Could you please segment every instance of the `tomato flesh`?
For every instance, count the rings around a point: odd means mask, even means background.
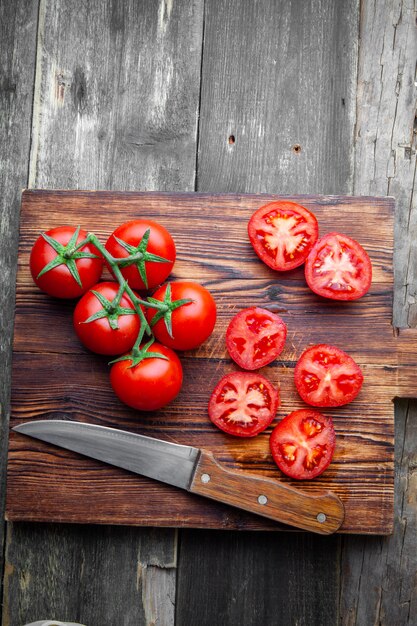
[[[234,372],[224,376],[216,386],[210,398],[208,410],[211,421],[219,428],[229,434],[241,437],[251,437],[255,436],[267,428],[274,419],[279,403],[279,394],[277,389],[264,377],[258,374],[246,372]]]
[[[353,358],[337,347],[324,344],[319,344],[304,351],[296,365],[294,374],[297,391],[303,400],[310,405],[318,407],[333,407],[345,405],[353,400],[360,391],[363,381],[362,371]]]
[[[318,237],[318,222],[314,215],[304,207],[295,203],[286,201],[280,201],[267,204],[256,211],[252,216],[248,225],[248,232],[251,243],[256,253],[265,264],[275,270],[282,271],[291,270],[303,264]]]
[[[321,238],[315,245],[311,251],[306,262],[305,269],[306,280],[310,288],[318,295],[332,299],[348,301],[360,298],[369,290],[372,279],[372,266],[369,256],[358,242],[345,235],[338,233],[330,233]]]
[[[282,351],[285,343],[287,331],[286,325],[281,318],[268,310],[258,307],[252,307],[241,311],[231,320],[226,333],[226,345],[231,358],[241,367],[248,370],[254,370],[262,367],[273,361]]]
[[[297,410],[286,416],[272,431],[270,439],[270,449],[275,462],[281,471],[291,478],[302,480],[311,479],[321,474],[329,465],[333,457],[335,445],[335,434],[332,419],[312,410]]]

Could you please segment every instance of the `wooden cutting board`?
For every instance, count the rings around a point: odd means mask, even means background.
[[[247,239],[247,222],[254,210],[280,196],[262,195],[24,191],[22,199],[13,364],[11,425],[38,418],[64,418],[111,426],[209,450],[227,466],[270,477],[314,494],[330,489],[344,501],[346,516],[341,533],[390,534],[393,524],[394,456],[394,397],[415,397],[417,334],[409,329],[396,333],[391,324],[393,284],[392,264],[394,200],[390,198],[305,196],[288,198],[302,203],[317,215],[321,234],[336,230],[358,239],[372,258],[374,274],[371,290],[359,301],[348,303],[325,300],[312,293],[306,285],[302,268],[280,275],[260,262]],[[218,307],[218,320],[212,337],[198,350],[182,354],[184,386],[175,402],[154,414],[138,413],[119,403],[110,386],[108,359],[86,352],[72,330],[73,303],[55,300],[40,292],[33,283],[27,264],[31,247],[40,232],[62,224],[80,225],[105,241],[115,227],[125,221],[145,216],[156,220],[168,228],[176,242],[178,256],[171,279],[193,279],[204,284],[213,293]],[[288,325],[287,344],[279,360],[261,370],[281,391],[282,402],[277,419],[304,405],[295,391],[292,369],[305,347],[322,342],[337,345],[349,353],[362,367],[365,379],[360,395],[348,406],[322,411],[333,417],[338,439],[333,463],[320,478],[302,483],[288,480],[275,466],[268,449],[270,429],[252,440],[237,439],[218,431],[207,418],[207,403],[211,392],[220,377],[236,368],[225,349],[225,330],[232,316],[242,308],[257,305],[278,313]],[[281,530],[283,526],[55,447],[10,432],[6,517],[10,520]]]

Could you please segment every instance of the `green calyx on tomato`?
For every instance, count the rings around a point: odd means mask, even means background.
[[[163,319],[168,333],[171,338],[173,338],[172,323],[172,312],[180,307],[192,302],[192,300],[188,298],[172,300],[171,286],[168,282],[164,297],[162,302],[156,298],[148,297],[147,300],[157,308],[157,312],[151,321],[151,328],[160,320]]]
[[[137,313],[135,309],[120,306],[120,302],[126,290],[126,283],[124,280],[120,285],[120,287],[115,297],[112,301],[108,300],[104,295],[92,289],[91,292],[99,301],[102,307],[102,309],[96,312],[83,322],[86,324],[102,318],[107,318],[109,325],[113,330],[117,330],[119,327],[118,321],[120,316],[125,315],[136,315]]]
[[[129,369],[133,368],[140,364],[143,360],[148,359],[155,358],[159,358],[167,360],[169,358],[163,354],[159,352],[152,352],[148,350],[155,341],[153,337],[144,345],[140,347],[139,341],[136,342],[131,351],[131,352],[109,362],[109,364],[113,364],[122,361],[131,361],[131,366],[130,364]],[[141,335],[139,335],[138,339],[141,340]]]
[[[61,265],[66,265],[72,276],[79,286],[82,287],[81,279],[77,268],[76,261],[78,259],[89,258],[100,258],[98,255],[85,251],[80,250],[88,241],[83,241],[77,245],[77,241],[80,231],[80,226],[78,226],[69,241],[66,245],[61,244],[60,242],[45,233],[41,233],[41,235],[45,240],[56,252],[57,256],[44,266],[42,270],[37,275],[38,278],[53,269]]]
[[[147,248],[151,231],[149,227],[145,232],[140,242],[136,247],[115,236],[116,242],[129,253],[129,256],[121,259],[114,259],[114,261],[121,269],[132,265],[136,266],[140,276],[146,288],[148,288],[148,283],[145,262],[170,263],[170,260],[158,255],[148,252]]]

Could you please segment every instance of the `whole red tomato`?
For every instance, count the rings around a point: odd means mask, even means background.
[[[78,250],[74,249],[80,242],[87,237],[87,231],[71,226],[61,226],[50,230],[39,236],[32,249],[30,257],[30,269],[34,281],[41,290],[54,297],[71,299],[79,297],[99,281],[103,267],[103,258],[97,249],[91,244],[87,244]]]
[[[123,261],[118,264],[124,277],[132,288],[139,289],[146,289],[155,287],[164,281],[170,273],[174,264],[176,256],[175,244],[169,232],[161,225],[151,220],[141,219],[124,223],[115,230],[107,241],[105,247],[114,258],[125,258],[129,256],[135,257],[127,261]]]
[[[181,388],[183,376],[181,363],[177,355],[170,348],[154,342],[147,351],[147,356],[134,366],[134,355],[126,355],[126,359],[115,362],[111,368],[110,377],[111,384],[116,394],[122,402],[133,408],[144,411],[151,411],[159,409],[173,400],[178,394]]]
[[[216,304],[209,291],[200,284],[186,281],[175,281],[162,286],[154,293],[152,298],[148,298],[150,302],[160,302],[166,304],[166,312],[159,312],[155,309],[148,309],[147,317],[155,336],[159,342],[176,350],[191,350],[202,344],[212,333],[216,320]]]
[[[73,318],[74,328],[78,337],[85,347],[98,354],[111,355],[123,354],[132,348],[137,338],[141,324],[139,317],[129,296],[125,292],[120,297],[120,287],[118,283],[112,282],[103,282],[96,285],[79,299],[74,311]]]

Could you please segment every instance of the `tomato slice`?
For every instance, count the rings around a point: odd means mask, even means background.
[[[279,392],[266,378],[258,374],[246,372],[234,372],[224,376],[215,387],[210,399],[208,408],[210,420],[219,428],[229,434],[241,437],[253,437],[267,428],[274,419],[279,403]]]
[[[355,240],[345,235],[336,232],[325,235],[317,242],[309,254],[305,267],[305,278],[312,291],[321,296],[337,300],[354,300],[360,298],[369,290],[372,279],[372,266],[369,256],[360,244]]]
[[[363,381],[363,375],[361,369],[351,357],[339,348],[325,344],[319,344],[305,350],[298,361],[295,368],[295,383],[298,393],[305,402],[315,407],[333,407],[345,405],[353,400],[360,391]]]
[[[316,217],[304,207],[295,203],[287,201],[280,201],[267,204],[256,211],[252,216],[248,225],[248,232],[251,243],[256,253],[263,262],[274,270],[284,271],[293,269],[303,264],[318,237],[318,223]]]
[[[281,318],[268,310],[258,307],[253,307],[242,310],[231,320],[226,333],[226,345],[231,358],[241,367],[248,370],[254,370],[264,366],[273,361],[282,351],[285,343],[287,331],[286,325]]]
[[[272,431],[270,439],[270,449],[275,462],[281,471],[291,478],[302,480],[311,479],[321,474],[329,465],[333,457],[335,445],[335,434],[332,419],[323,415],[319,412],[307,409],[294,411],[286,416]]]

